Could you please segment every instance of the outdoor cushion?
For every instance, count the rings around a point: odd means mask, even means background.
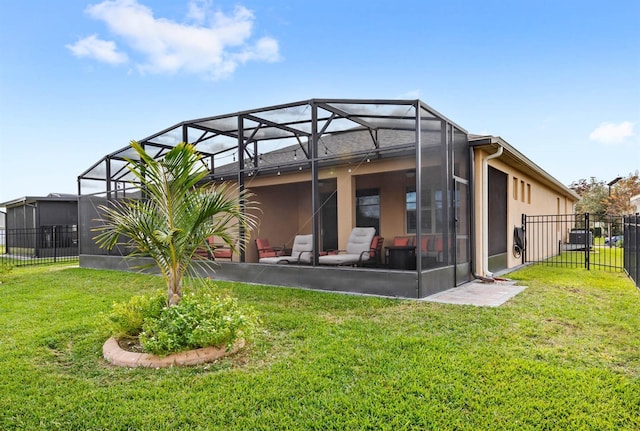
[[[352,230],[344,253],[322,256],[319,257],[319,263],[329,265],[348,265],[357,264],[370,259],[370,252],[373,239],[375,235],[375,228],[371,227],[357,227]]]
[[[257,249],[258,249],[259,258],[275,257],[280,256],[278,252],[270,246],[268,239],[264,238],[259,238],[255,240]]]
[[[232,259],[233,251],[229,248],[218,246],[216,246],[213,250],[213,252],[214,258],[219,259]]]
[[[311,233],[306,235],[296,235],[295,237],[290,256],[276,256],[260,258],[258,263],[267,263],[271,264],[286,263],[310,263],[313,249],[313,237]]]
[[[399,247],[402,246],[409,246],[409,243],[411,238],[409,237],[395,237],[393,241],[393,246]]]

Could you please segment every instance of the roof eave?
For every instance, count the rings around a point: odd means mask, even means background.
[[[544,182],[553,186],[568,195],[576,201],[580,199],[579,195],[547,172],[516,149],[501,137],[499,136],[478,136],[470,135],[469,143],[472,147],[481,149],[486,148],[497,148],[498,146],[502,146],[505,152],[524,165],[534,173],[543,179]]]

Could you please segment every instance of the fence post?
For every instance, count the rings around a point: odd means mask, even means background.
[[[527,245],[527,229],[526,227],[527,221],[526,219],[527,217],[525,213],[522,213],[521,218],[523,233],[524,244],[523,249],[521,253],[521,264],[525,264],[527,260],[526,261]]]
[[[57,261],[57,246],[58,248],[57,241],[57,227],[54,225],[52,229],[53,250],[53,255],[54,263],[58,262]]]
[[[585,213],[585,236],[584,234],[585,241],[584,239],[585,246],[584,251],[585,249],[585,268],[590,271],[590,253],[589,255],[590,249],[589,235],[590,231],[590,215],[587,211],[587,213]]]

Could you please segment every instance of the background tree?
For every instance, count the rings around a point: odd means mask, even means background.
[[[605,215],[607,211],[607,206],[605,201],[608,195],[608,189],[604,181],[598,181],[595,177],[591,177],[589,180],[581,179],[572,183],[569,187],[573,190],[580,196],[580,200],[576,204],[575,209],[576,213],[586,213],[595,214],[601,216]]]
[[[129,160],[128,168],[138,180],[136,184],[143,192],[144,198],[118,200],[99,206],[103,224],[94,230],[100,232],[95,238],[99,246],[110,249],[119,244],[130,246],[137,250],[129,256],[150,256],[159,269],[167,285],[167,306],[176,305],[181,300],[183,277],[187,272],[197,277],[194,256],[198,248],[207,247],[206,238],[216,236],[234,250],[244,247],[243,243],[238,244],[232,230],[240,225],[251,231],[255,225],[255,218],[243,209],[249,210],[252,203],[245,200],[251,196],[225,186],[204,183],[209,171],[193,145],[182,143],[173,148],[158,161],[146,153],[140,144],[132,140],[131,145],[139,157],[139,161]]]
[[[607,208],[607,214],[612,215],[621,215],[636,213],[636,208],[632,206],[630,201],[633,196],[640,194],[640,178],[637,170],[635,173],[617,182],[611,189],[611,195],[605,198],[605,204]]]

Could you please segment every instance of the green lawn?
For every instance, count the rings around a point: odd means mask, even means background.
[[[640,429],[640,293],[623,274],[534,266],[510,275],[530,287],[501,308],[483,308],[354,296],[242,284],[220,283],[260,312],[264,326],[253,345],[239,355],[214,364],[174,369],[122,369],[109,366],[101,359],[101,348],[106,336],[97,323],[99,313],[109,310],[112,303],[161,286],[160,278],[133,274],[51,266],[40,268],[18,268],[1,275],[0,332],[0,429],[52,429],[75,430],[100,429],[221,429],[414,430],[571,429],[625,430]]]
[[[596,246],[590,248],[589,255],[590,267],[596,269],[614,270],[621,271],[624,265],[624,251],[622,247]],[[564,251],[543,261],[545,264],[549,264],[561,266],[574,266],[578,265],[584,268],[585,262],[585,250],[578,250],[576,251]]]

